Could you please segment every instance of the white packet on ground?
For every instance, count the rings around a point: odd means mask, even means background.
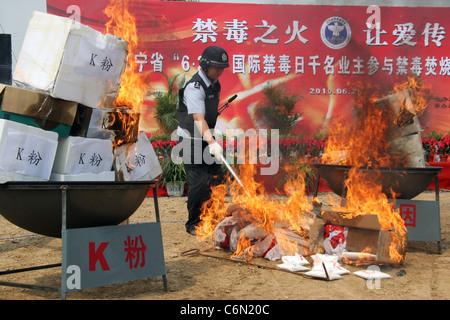
[[[350,273],[347,269],[343,268],[338,262],[339,257],[335,255],[317,254],[312,257],[314,262],[313,261],[313,266],[312,270],[304,274],[314,277],[331,280],[340,279],[342,275]]]
[[[340,275],[332,273],[328,273],[328,277],[324,270],[320,271],[321,270],[312,270],[305,273],[307,275],[316,278],[332,280],[340,279],[342,278]]]
[[[290,264],[282,263],[284,264],[279,264],[277,265],[279,268],[294,272],[303,271],[308,271],[311,269],[302,265],[294,264]]]
[[[301,255],[297,253],[295,253],[294,256],[283,256],[282,259],[283,263],[288,264],[295,264],[302,265],[309,264],[309,262]]]
[[[373,270],[367,269],[369,270],[364,270],[353,272],[355,275],[363,278],[368,280],[377,279],[388,279],[392,277],[388,274],[377,270]]]
[[[308,264],[310,263],[302,256],[297,253],[296,252],[294,256],[283,256],[282,258],[283,264],[278,264],[277,266],[283,269],[296,272],[297,271],[306,271],[311,270],[303,265]]]

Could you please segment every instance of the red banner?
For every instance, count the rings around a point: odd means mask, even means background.
[[[218,127],[223,133],[226,128],[256,128],[252,115],[255,108],[264,98],[261,91],[267,84],[286,83],[288,94],[301,96],[295,111],[303,114],[293,133],[311,135],[321,130],[332,117],[339,115],[351,117],[351,109],[355,96],[355,85],[359,83],[379,85],[388,93],[393,90],[394,85],[405,82],[409,75],[416,75],[430,89],[433,96],[420,122],[425,130],[448,131],[450,121],[450,95],[447,91],[450,86],[450,41],[447,36],[450,31],[449,8],[428,7],[402,7],[246,4],[175,2],[135,0],[130,2],[130,11],[135,16],[140,44],[137,52],[133,53],[138,64],[136,72],[144,73],[152,93],[167,87],[163,72],[171,77],[177,74],[184,74],[188,80],[198,69],[198,58],[208,45],[217,45],[226,49],[230,58],[230,66],[220,78],[222,86],[221,100],[225,103],[235,93],[238,97],[220,117]],[[79,19],[82,23],[104,32],[107,16],[102,11],[109,4],[109,0],[88,1],[84,0],[47,0],[48,13]],[[148,95],[142,108],[141,129],[149,132],[157,128],[151,109],[153,97]]]

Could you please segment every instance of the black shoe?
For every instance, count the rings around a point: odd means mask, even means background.
[[[186,232],[192,235],[196,235],[196,231],[195,227],[190,227],[192,228],[188,228],[187,227]]]

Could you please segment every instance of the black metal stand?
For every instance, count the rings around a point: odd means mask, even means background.
[[[60,291],[58,287],[54,287],[37,285],[22,283],[4,281],[0,281],[0,285],[16,287],[34,289],[46,290],[51,291],[56,291],[56,292]],[[0,272],[0,276],[9,274],[25,272],[50,268],[56,267],[60,267],[62,263],[58,263],[54,264],[51,264],[25,268],[10,270]]]
[[[43,290],[61,293],[61,298],[65,299],[65,293],[62,289],[62,287],[55,287],[39,285],[24,283],[5,281],[0,281],[0,285],[7,286],[23,288]],[[62,267],[62,263],[54,263],[45,265],[29,267],[3,271],[0,271],[0,276],[5,275],[39,270],[58,267]],[[68,186],[64,185],[61,186],[62,204],[61,208],[62,212],[62,230],[66,230],[67,198],[67,192]],[[157,191],[157,184],[153,184],[152,188],[153,190],[153,196],[156,218],[156,222],[160,222],[159,208],[158,204]],[[167,284],[167,279],[165,274],[162,276],[165,293],[168,291]]]

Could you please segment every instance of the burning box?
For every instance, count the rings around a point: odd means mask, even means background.
[[[345,252],[341,252],[341,257],[345,262],[362,263],[374,263],[396,265],[400,265],[404,262],[406,251],[406,239],[399,230],[383,230],[376,214],[365,214],[350,218],[347,214],[341,212],[329,211],[322,211],[322,218],[324,225],[324,229],[328,225],[344,227],[345,235],[338,240],[328,239],[334,247],[345,242]],[[332,236],[339,237],[338,233]]]
[[[58,141],[58,133],[47,131],[37,128],[12,121],[0,119],[0,155],[0,169],[3,181],[12,180],[25,180],[27,175],[33,180],[40,179],[45,180],[49,179],[56,152]]]
[[[57,132],[60,136],[67,137],[71,130],[77,110],[78,103],[71,101],[67,101],[50,97],[49,95],[33,91],[0,84],[0,118],[14,121],[46,130]]]
[[[113,149],[111,140],[107,140],[70,136],[66,138],[59,138],[56,156],[53,167],[52,172],[60,174],[70,174],[74,175],[82,173],[91,173],[98,174],[107,171],[111,171],[113,163]]]
[[[90,119],[87,131],[86,137],[91,138],[107,139],[114,140],[115,135],[114,131],[108,129],[110,122],[110,114],[114,110],[111,108],[100,109],[92,109],[92,113]]]
[[[116,145],[120,145],[124,143],[134,143],[138,141],[139,131],[139,126],[140,114],[134,112],[123,108],[112,109],[108,108],[106,109],[92,109],[92,113],[89,124],[86,136],[90,138],[109,139],[114,140]]]
[[[83,25],[72,19],[57,16],[40,12],[33,12],[23,43],[13,76],[13,82],[19,86],[24,85],[44,91],[54,97],[77,102],[93,108],[112,106],[117,96],[120,86],[121,76],[126,67],[127,49],[127,42],[109,34],[105,34]]]
[[[137,142],[132,144],[125,144],[115,149],[115,166],[119,181],[128,181],[149,180],[153,179],[162,173],[162,169],[151,143],[144,132],[139,134]]]
[[[115,145],[121,145],[125,143],[134,143],[138,141],[139,137],[139,128],[140,114],[135,112],[127,107],[121,107],[108,114],[108,122],[107,129],[114,132]]]

